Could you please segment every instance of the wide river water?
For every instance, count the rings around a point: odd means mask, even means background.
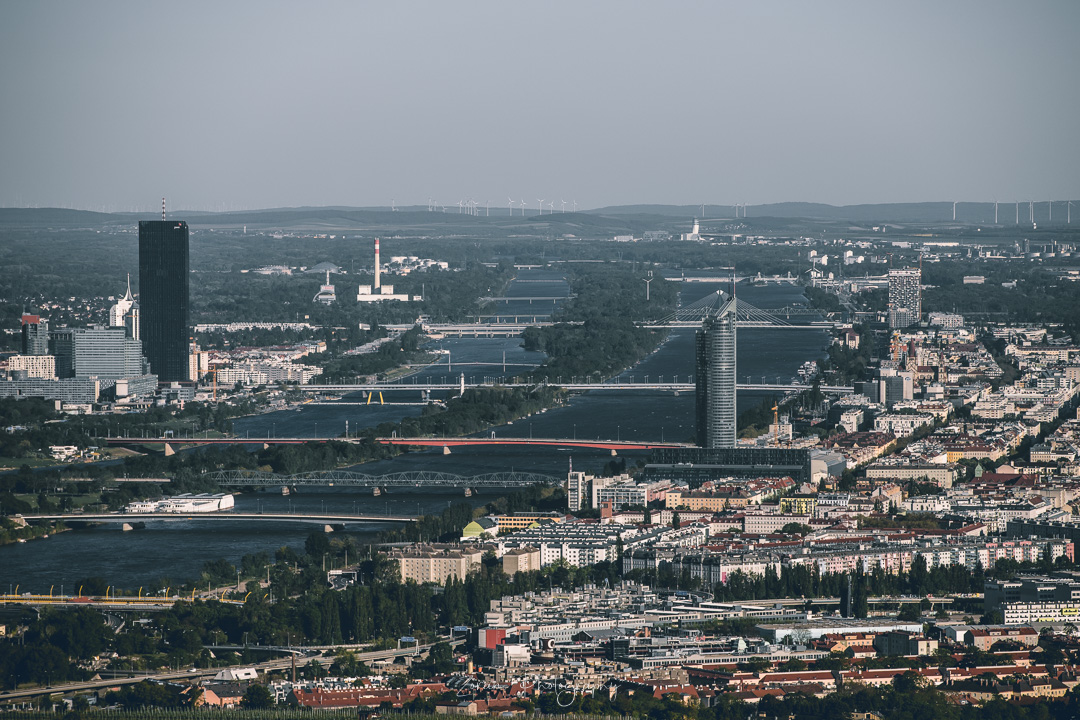
[[[188,519],[147,523],[147,529],[124,533],[115,525],[61,533],[47,539],[0,547],[0,590],[19,585],[21,592],[75,591],[78,580],[97,576],[118,587],[159,587],[198,576],[205,561],[222,558],[236,564],[243,555],[288,546],[302,548],[305,539],[318,526],[287,522],[238,522]],[[361,396],[346,396],[339,402],[307,406],[235,420],[234,432],[251,437],[325,437],[370,426],[420,414],[420,391],[406,389],[410,382],[456,381],[462,372],[468,381],[510,376],[543,361],[543,354],[523,350],[520,338],[449,338],[433,342],[432,347],[449,351],[449,356],[401,381],[405,389],[383,395],[388,405],[366,404]],[[689,441],[693,433],[694,394],[609,389],[576,395],[567,405],[492,430],[497,437],[545,437],[669,441]],[[490,447],[454,449],[449,456],[437,451],[412,453],[355,468],[363,473],[378,474],[420,469],[439,470],[466,476],[512,469],[564,476],[571,458],[577,469],[596,469],[612,459],[608,451]],[[374,498],[369,491],[328,488],[284,496],[271,493],[242,494],[235,499],[238,511],[354,512],[411,514],[441,510],[451,502],[464,500],[461,492],[391,491]],[[830,339],[823,330],[740,329],[738,339],[739,381],[791,382],[802,362],[821,357]],[[660,348],[624,374],[624,379],[688,381],[694,372],[694,330],[674,329]],[[568,287],[556,272],[523,270],[507,292],[507,297],[549,297],[567,295]],[[764,310],[804,302],[800,288],[785,285],[757,287],[739,285],[740,298]],[[550,301],[501,301],[489,313],[517,317],[549,315],[557,304]],[[719,285],[684,282],[681,302],[686,305],[716,290]],[[390,524],[351,525],[348,534],[365,543]],[[737,398],[740,412],[763,401],[764,394],[744,392]],[[627,463],[646,460],[647,453],[628,453]],[[488,499],[482,493],[468,500],[478,506]]]

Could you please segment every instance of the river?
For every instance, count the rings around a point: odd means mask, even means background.
[[[314,526],[290,523],[196,521],[150,522],[145,530],[124,533],[112,525],[57,534],[48,539],[0,547],[0,586],[19,584],[24,591],[48,592],[50,585],[67,587],[84,577],[98,576],[115,585],[135,588],[198,576],[205,561],[222,558],[236,564],[244,554],[275,550],[284,545],[301,548]],[[449,351],[449,356],[403,380],[403,390],[384,394],[384,400],[411,404],[365,404],[360,395],[347,396],[340,401],[236,419],[235,433],[252,437],[325,437],[372,426],[421,413],[420,391],[406,389],[410,381],[455,381],[462,372],[468,380],[510,376],[543,361],[543,354],[523,350],[520,338],[448,338],[431,343],[433,348]],[[577,394],[567,405],[491,430],[498,437],[566,437],[689,442],[693,434],[694,393],[614,390]],[[612,459],[608,451],[525,447],[456,448],[447,456],[438,451],[417,452],[356,467],[361,472],[377,474],[423,469],[440,470],[466,476],[511,469],[563,476],[571,461],[577,469],[595,470]],[[738,336],[739,380],[790,383],[802,362],[821,357],[829,339],[824,331],[809,329],[787,330],[741,329]],[[329,487],[284,498],[267,493],[238,495],[238,510],[294,508],[316,512],[325,505],[343,511],[416,513],[436,511],[463,497],[461,493],[391,491],[376,499],[368,492]],[[677,379],[686,383],[694,371],[694,330],[678,329],[652,354],[623,374],[623,379]],[[549,271],[522,271],[507,292],[506,297],[549,297],[568,294],[567,284]],[[765,310],[804,301],[798,286],[739,286],[739,297]],[[496,314],[549,315],[558,304],[546,301],[499,302]],[[718,289],[718,284],[685,283],[681,302],[688,304]],[[360,542],[368,542],[384,525],[369,525],[347,531]],[[739,393],[739,412],[762,402],[763,393]],[[627,453],[629,464],[645,461],[647,453]],[[482,494],[468,500],[477,506],[487,500]]]

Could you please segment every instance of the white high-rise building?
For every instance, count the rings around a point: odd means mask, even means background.
[[[139,323],[139,305],[134,299],[130,287],[130,273],[127,278],[127,286],[125,295],[114,304],[109,310],[109,327],[125,327],[129,336],[136,340],[140,340]]]

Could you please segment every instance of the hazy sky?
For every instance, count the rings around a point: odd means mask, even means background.
[[[471,2],[28,2],[0,1],[0,205],[66,206],[110,210],[153,209],[164,194],[175,209],[238,209],[276,206],[426,204],[429,197],[447,206],[468,198],[506,208],[507,198],[577,200],[581,207],[634,203],[710,203],[812,201],[840,204],[933,200],[1080,199],[1080,1],[1021,2],[988,0],[915,2]]]

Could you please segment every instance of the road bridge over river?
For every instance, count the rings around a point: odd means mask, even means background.
[[[459,382],[383,382],[350,384],[302,385],[295,387],[300,391],[310,393],[382,392],[415,390],[426,391],[460,391],[463,385],[467,388],[496,387],[533,389],[541,385],[537,383],[486,381],[479,382],[467,380],[463,383]],[[693,382],[663,381],[663,376],[658,376],[659,381],[649,382],[647,377],[645,382],[587,382],[576,380],[569,382],[550,382],[545,385],[573,391],[646,391],[687,392],[694,391],[696,387]],[[773,384],[774,383],[741,383],[736,385],[736,391],[753,392],[798,392],[811,389],[812,385],[805,383]],[[849,394],[854,390],[852,386],[820,385],[819,390],[825,393]]]
[[[262,471],[242,470],[222,470],[204,473],[203,477],[223,487],[294,487],[317,486],[366,488],[375,489],[408,488],[457,489],[466,490],[514,488],[541,485],[555,486],[563,483],[563,478],[532,472],[508,471],[469,476],[433,471],[419,471],[377,475],[371,475],[343,470],[326,470],[293,475],[283,475]],[[388,516],[377,515],[372,518],[384,518]]]
[[[410,523],[419,520],[414,516],[379,514],[316,513],[224,512],[183,513],[159,512],[77,513],[22,515],[22,519],[28,523],[43,522],[126,523],[156,521],[175,522],[181,521],[238,522],[290,522],[329,525],[340,525],[356,523]],[[279,478],[275,483],[265,483],[280,485],[288,484]],[[332,486],[334,481],[319,483]]]

